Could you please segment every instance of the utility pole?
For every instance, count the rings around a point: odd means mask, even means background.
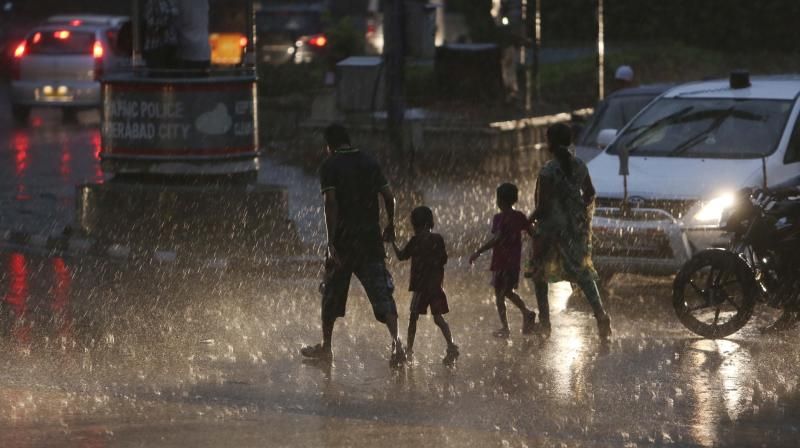
[[[405,39],[405,0],[390,0],[386,9],[385,20],[385,49],[384,54],[387,88],[387,103],[388,121],[387,126],[394,157],[397,161],[402,161],[404,153],[403,128],[405,109],[405,78],[404,74],[406,46]]]
[[[518,58],[519,64],[517,72],[517,76],[521,98],[520,104],[523,110],[528,113],[532,112],[534,100],[539,97],[539,83],[538,79],[539,63],[539,48],[541,41],[541,0],[515,0],[506,4],[511,4],[510,10],[511,22],[515,38],[514,45],[518,46]]]
[[[604,30],[604,0],[597,0],[597,15],[598,33],[597,38],[598,60],[598,99],[601,100],[605,97],[605,83],[604,79],[605,59]]]
[[[519,22],[514,34],[519,33],[519,61],[520,69],[518,77],[520,79],[522,86],[521,90],[523,95],[522,102],[523,110],[527,113],[531,113],[532,83],[531,61],[528,60],[528,44],[530,36],[529,26],[529,13],[528,4],[529,0],[520,0],[519,7]]]
[[[539,76],[540,70],[540,53],[542,32],[541,27],[541,0],[535,0],[535,6],[533,16],[533,39],[532,64],[531,75],[533,79],[532,83],[533,85],[531,89],[534,93],[534,99],[540,99],[540,80]]]

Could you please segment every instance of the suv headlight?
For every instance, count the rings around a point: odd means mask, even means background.
[[[694,216],[694,220],[699,223],[713,225],[718,225],[722,217],[724,211],[733,206],[735,202],[735,197],[733,193],[726,193],[712,199],[712,200],[702,203],[700,209]]]

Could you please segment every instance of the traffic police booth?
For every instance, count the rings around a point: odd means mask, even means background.
[[[210,65],[200,69],[145,67],[141,55],[141,25],[144,0],[134,0],[132,6],[133,53],[130,69],[104,76],[102,82],[101,165],[108,178],[106,182],[77,186],[77,219],[80,230],[97,239],[158,248],[177,247],[199,253],[249,250],[250,254],[294,250],[296,241],[288,217],[288,195],[284,188],[258,183],[259,154],[257,77],[255,67],[252,1],[215,2],[229,9],[241,3],[246,12],[239,64],[223,66]]]

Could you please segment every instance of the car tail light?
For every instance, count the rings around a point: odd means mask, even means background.
[[[326,46],[328,41],[325,35],[319,34],[321,35],[316,35],[309,38],[308,41],[309,45],[316,47],[321,48]]]
[[[104,48],[101,42],[99,41],[95,41],[93,47],[93,57],[96,59],[102,59],[104,55]]]
[[[16,47],[14,53],[14,57],[11,64],[11,75],[13,80],[19,80],[21,76],[21,70],[20,65],[21,59],[25,56],[27,49],[25,40]]]
[[[96,40],[93,45],[92,53],[94,60],[94,79],[99,80],[103,74],[103,58],[105,50],[101,42]]]
[[[26,51],[26,41],[22,41],[16,48],[14,52],[14,56],[16,59],[20,59],[25,55]]]
[[[70,35],[71,35],[70,31],[65,30],[62,30],[54,32],[54,37],[58,39],[64,40],[69,39]]]
[[[77,26],[76,27],[81,25],[83,21],[75,19],[77,20],[73,20],[69,23],[73,26]]]
[[[239,43],[240,47],[244,48],[245,47],[247,46],[248,42],[248,41],[247,37],[244,37],[244,36],[240,38]]]

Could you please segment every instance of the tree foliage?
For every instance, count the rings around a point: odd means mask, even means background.
[[[797,24],[800,19],[800,1],[794,0],[604,0],[605,14],[605,29],[607,41],[634,42],[645,40],[673,41],[695,46],[727,51],[763,49],[793,51],[800,49],[796,35]],[[596,37],[596,0],[542,0],[543,33],[546,42],[589,41]]]

